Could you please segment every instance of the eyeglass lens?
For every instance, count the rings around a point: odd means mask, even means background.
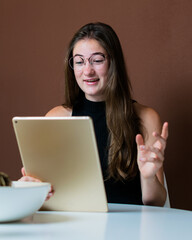
[[[105,59],[105,56],[106,55],[98,53],[100,54],[93,54],[90,58],[86,59],[82,56],[77,55],[73,57],[69,60],[69,64],[71,67],[72,68],[78,68],[76,69],[83,67],[83,65],[85,65],[87,61],[87,59],[92,66],[102,65],[104,63]]]

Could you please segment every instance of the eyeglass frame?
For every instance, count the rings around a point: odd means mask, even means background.
[[[74,71],[74,67],[71,62],[72,61],[73,63],[72,59],[73,61],[74,57],[79,56],[84,61],[81,67],[83,67],[83,65],[86,65],[88,59],[89,64],[92,66],[93,66],[93,63],[90,61],[93,56],[98,55],[102,56],[104,57],[104,61],[107,59],[108,55],[100,52],[95,52],[97,53],[93,53],[89,58],[85,58],[83,55],[77,54],[69,59],[68,62],[68,63],[72,70],[73,69]]]

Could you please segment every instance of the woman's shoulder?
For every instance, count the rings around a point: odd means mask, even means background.
[[[149,133],[152,133],[154,131],[160,132],[162,126],[159,114],[152,108],[141,104],[136,102],[135,101],[134,106],[135,110],[137,114],[141,121],[141,123],[146,131]]]
[[[154,119],[159,120],[159,114],[152,108],[141,104],[137,102],[134,102],[134,108],[138,116],[144,121],[145,119],[145,121],[156,120]]]
[[[62,105],[58,106],[57,106],[50,110],[45,116],[48,117],[67,117],[72,115],[72,109],[63,107]]]

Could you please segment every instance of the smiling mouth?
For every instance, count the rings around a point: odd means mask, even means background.
[[[90,83],[97,82],[100,80],[98,79],[85,79],[84,82]]]

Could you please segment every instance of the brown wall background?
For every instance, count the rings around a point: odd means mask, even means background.
[[[12,116],[36,116],[43,115],[51,108],[62,103],[64,82],[63,73],[63,62],[67,45],[73,33],[81,26],[89,22],[101,21],[110,24],[116,31],[121,41],[134,91],[134,97],[137,101],[155,108],[161,116],[163,121],[169,121],[170,127],[170,133],[166,155],[165,170],[168,184],[172,207],[177,208],[192,210],[192,156],[191,152],[192,120],[192,21],[192,1],[188,0],[121,0],[115,1],[99,0],[95,1],[79,0],[68,1],[62,0],[0,0],[0,111],[1,115],[0,124],[0,170],[8,173],[13,180],[18,179],[20,175],[21,162],[11,122]]]

